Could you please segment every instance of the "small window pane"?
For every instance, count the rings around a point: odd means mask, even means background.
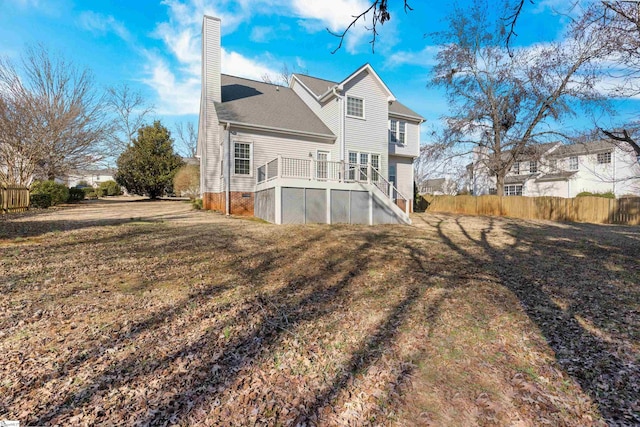
[[[530,161],[529,164],[529,172],[532,173],[537,173],[537,161]]]
[[[390,138],[390,142],[394,143],[397,142],[397,126],[398,122],[395,120],[390,120],[390,130],[389,134]]]
[[[350,97],[347,97],[347,115],[357,117],[364,117],[363,99]]]
[[[578,157],[570,157],[569,160],[569,169],[573,171],[578,170],[579,166],[578,159]]]
[[[250,144],[246,143],[234,143],[234,173],[241,175],[251,175],[251,162],[250,158],[251,154],[251,149]]]
[[[406,140],[405,136],[406,130],[406,123],[404,122],[399,122],[398,138],[398,142],[401,144],[405,144],[405,140]]]
[[[610,164],[611,162],[611,152],[608,152],[604,153],[598,153],[597,156],[597,162],[600,164]]]

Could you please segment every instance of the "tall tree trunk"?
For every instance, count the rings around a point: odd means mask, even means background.
[[[504,189],[505,175],[501,173],[497,173],[499,174],[496,174],[496,183],[497,195],[499,196],[503,196],[504,194]]]

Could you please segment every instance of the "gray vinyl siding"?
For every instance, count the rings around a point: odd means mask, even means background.
[[[221,31],[220,29],[221,23],[219,19],[205,16],[203,24],[203,38],[204,42],[203,49],[203,70],[208,100],[219,102],[221,101],[221,41],[220,37]]]
[[[216,113],[212,103],[207,107],[205,107],[205,121],[203,125],[203,135],[204,143],[202,147],[201,158],[201,172],[203,175],[203,192],[220,192],[220,150],[219,125]]]
[[[213,101],[220,101],[220,20],[205,16],[203,24],[203,45],[202,49],[203,65],[202,85],[199,132],[199,143],[201,162],[201,192],[221,192],[220,167],[220,143],[221,143],[218,118]]]
[[[231,191],[242,192],[255,192],[257,168],[276,158],[280,155],[291,158],[308,159],[309,153],[313,153],[314,159],[318,149],[322,150],[333,151],[336,143],[326,143],[292,137],[286,137],[279,134],[267,132],[251,132],[238,130],[235,135],[231,135],[232,145],[234,141],[251,143],[253,148],[252,165],[251,163],[252,174],[249,176],[234,175],[232,170],[231,187]],[[233,145],[231,148],[233,153]]]
[[[406,125],[406,145],[400,145],[393,143],[389,143],[388,147],[390,156],[393,155],[413,157],[418,157],[420,148],[420,125],[416,123],[406,121],[400,118],[393,117],[389,118],[400,121],[405,121]]]
[[[337,137],[336,141],[331,150],[331,161],[340,161],[340,147],[341,129],[340,102],[338,98],[333,97],[322,104],[300,84],[294,80],[292,88],[295,92],[323,122],[331,131]]]
[[[388,105],[387,94],[371,75],[367,72],[363,71],[345,86],[344,96],[354,96],[364,99],[364,119],[349,117],[345,117],[345,130],[346,152],[353,151],[375,153],[380,154],[380,167],[382,175],[387,176],[388,167]]]
[[[389,161],[391,165],[396,165],[396,175],[398,191],[404,196],[411,200],[413,196],[413,182],[414,178],[413,169],[413,159],[405,157],[394,156],[390,156]]]

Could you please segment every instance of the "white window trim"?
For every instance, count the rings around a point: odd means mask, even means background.
[[[389,134],[389,143],[394,144],[400,146],[407,146],[408,136],[408,122],[398,119],[394,118],[390,118],[388,126]],[[404,122],[404,142],[401,142],[399,136],[401,134],[400,129],[400,124]],[[394,133],[391,125],[392,122],[396,122],[396,129]],[[395,139],[395,141],[391,140],[392,135]]]
[[[232,162],[233,172],[233,176],[242,177],[253,177],[254,152],[253,149],[253,142],[242,140],[232,140],[233,150]],[[235,143],[242,144],[249,144],[249,174],[242,174],[236,173],[235,168],[235,159],[236,161],[235,153]]]
[[[570,156],[568,162],[568,169],[571,171],[575,171],[579,170],[579,163],[580,165],[579,157],[577,156]],[[577,167],[573,168],[572,165],[572,159],[576,158],[575,166]]]
[[[349,159],[349,154],[351,153],[355,153],[357,157],[357,160],[355,164],[359,167],[366,166],[366,165],[367,164],[363,165],[360,163],[361,156],[360,158],[361,154],[367,154],[368,158],[368,163],[371,163],[371,156],[373,155],[377,155],[378,157],[378,170],[381,174],[382,164],[382,154],[378,152],[368,152],[362,151],[348,150],[347,155],[347,164],[351,165],[352,164],[350,160]]]
[[[517,192],[518,194],[517,188],[520,187],[520,196],[523,195],[524,186],[521,184],[509,184],[504,186],[504,195],[507,196],[518,196]],[[511,189],[513,189],[513,194],[509,194],[512,193]]]
[[[348,117],[362,120],[366,120],[366,116],[365,99],[361,97],[349,95],[348,94],[345,98],[345,113],[346,117]],[[349,98],[358,99],[362,101],[362,116],[357,116],[348,114],[348,100]]]
[[[607,165],[612,163],[612,156],[613,158],[612,152],[608,152],[597,153],[596,156],[596,160],[597,164],[603,165]],[[607,155],[608,153],[608,162],[605,161],[601,162],[600,160],[600,156],[602,156],[606,157]]]

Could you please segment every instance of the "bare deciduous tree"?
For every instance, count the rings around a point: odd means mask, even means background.
[[[603,66],[609,81],[608,94],[617,97],[630,97],[640,95],[640,1],[602,1],[589,4],[584,11],[584,17],[575,30],[595,33],[607,47],[603,60]],[[634,121],[607,128],[604,124],[598,126],[601,134],[624,146],[632,148],[640,160],[640,122]]]
[[[187,157],[196,157],[197,153],[197,132],[193,123],[194,122],[187,122],[186,127],[183,122],[177,122],[175,126],[176,130],[177,138],[183,150]]]
[[[552,122],[574,114],[579,104],[596,108],[603,101],[595,86],[598,74],[597,60],[602,52],[602,43],[592,32],[570,32],[562,43],[541,44],[527,49],[507,49],[505,39],[509,36],[502,19],[490,19],[485,3],[478,1],[471,10],[456,8],[449,18],[449,29],[438,35],[442,46],[437,56],[437,64],[434,68],[433,84],[446,89],[452,113],[446,119],[445,141],[454,146],[474,152],[480,163],[495,177],[498,194],[503,194],[505,176],[515,161],[534,152],[529,146],[565,136],[552,127]]]
[[[108,159],[115,159],[130,146],[133,139],[137,134],[137,131],[144,126],[147,116],[153,112],[153,106],[149,105],[146,100],[139,91],[134,91],[125,83],[107,89],[106,105],[110,112],[114,116],[113,125],[105,148]]]
[[[99,144],[105,136],[109,126],[101,98],[96,91],[92,76],[88,69],[80,69],[60,56],[51,56],[43,46],[28,48],[18,67],[6,59],[0,62],[0,88],[2,124],[0,131],[0,143],[2,154],[0,170],[4,170],[0,176],[4,181],[20,185],[28,185],[34,175],[50,179],[65,174],[71,169],[84,167],[101,159]]]
[[[261,77],[265,83],[281,85],[282,86],[288,86],[292,76],[295,73],[307,74],[309,70],[301,69],[295,65],[291,70],[286,63],[283,63],[282,66],[277,75],[274,76],[268,73],[264,73]]]

